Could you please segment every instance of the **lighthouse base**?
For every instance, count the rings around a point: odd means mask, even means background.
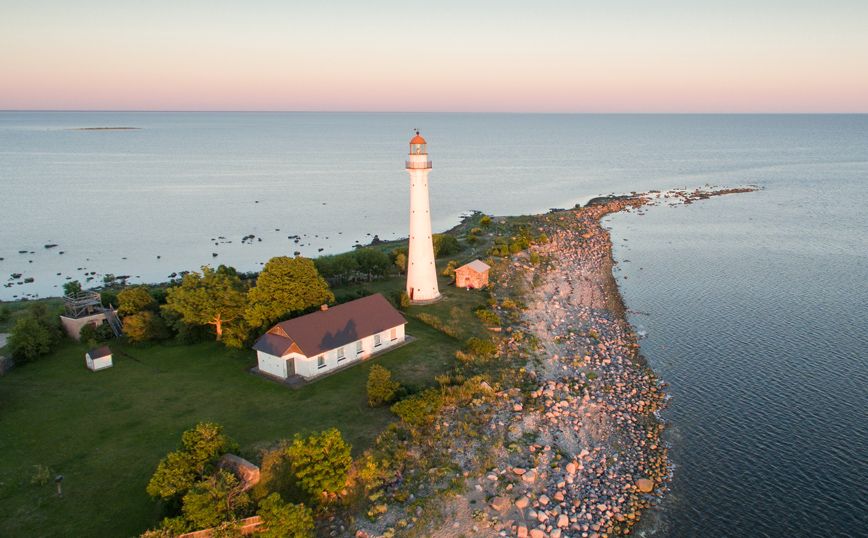
[[[411,305],[426,305],[435,303],[443,299],[443,295],[439,294],[437,296],[432,298],[426,299],[415,300],[411,299]]]

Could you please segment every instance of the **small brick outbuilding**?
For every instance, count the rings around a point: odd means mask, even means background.
[[[461,287],[478,289],[488,285],[490,266],[479,260],[476,260],[456,269],[455,270],[455,283],[456,287]]]

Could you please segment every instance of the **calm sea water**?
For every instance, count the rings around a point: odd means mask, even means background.
[[[647,530],[659,536],[868,536],[868,505],[862,490],[868,467],[868,231],[863,215],[868,175],[868,116],[560,115],[435,114],[80,113],[0,112],[0,276],[21,273],[35,282],[0,289],[0,298],[55,295],[67,277],[100,283],[104,274],[131,275],[134,281],[162,281],[173,272],[221,263],[252,271],[273,256],[340,252],[358,242],[407,236],[409,188],[403,164],[415,127],[423,131],[434,166],[429,183],[434,230],[446,230],[470,209],[498,215],[535,213],[585,202],[595,195],[680,187],[761,185],[763,191],[715,198],[688,206],[651,208],[643,214],[619,214],[606,220],[613,229],[619,281],[634,324],[648,335],[641,350],[668,384],[672,399],[665,414],[675,468],[670,494]],[[84,127],[138,127],[134,130],[69,130]]]

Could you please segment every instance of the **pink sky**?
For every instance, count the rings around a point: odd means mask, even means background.
[[[6,0],[0,10],[0,110],[195,110],[627,112],[868,112],[868,1],[787,2],[722,1],[710,4],[694,1],[647,1],[432,2],[425,4],[387,0],[371,2],[325,1],[296,5],[290,2],[143,2]]]

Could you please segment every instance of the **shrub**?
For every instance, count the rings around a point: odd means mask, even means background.
[[[29,362],[34,361],[39,357],[48,353],[56,342],[56,336],[43,320],[31,314],[19,319],[14,326],[8,339],[8,345],[14,357],[22,362]]]
[[[510,299],[505,299],[502,304],[503,309],[513,309],[516,307],[516,303]]]
[[[484,357],[489,356],[494,356],[497,352],[497,345],[490,340],[485,340],[475,337],[471,337],[466,341],[465,346],[468,351]]]
[[[483,216],[480,220],[480,225],[484,228],[488,228],[491,224],[491,218],[488,216]]]
[[[162,340],[168,338],[169,333],[165,323],[161,317],[150,311],[141,311],[143,312],[128,316],[123,319],[123,325],[124,333],[129,341],[133,343],[142,343],[154,340]]]
[[[396,414],[402,421],[412,426],[422,426],[432,423],[442,407],[444,402],[443,397],[439,391],[435,389],[428,389],[420,393],[409,397],[397,403],[391,407],[392,412]]]
[[[441,272],[441,276],[448,277],[454,280],[455,278],[455,270],[458,266],[457,261],[453,260],[448,263],[446,268]]]
[[[478,242],[478,238],[476,235],[470,234],[466,236],[466,240],[469,244],[473,245],[477,243]]]
[[[499,317],[496,313],[489,310],[477,310],[476,315],[482,322],[495,325],[500,325],[501,322]]]
[[[408,308],[411,304],[409,296],[404,289],[397,289],[393,290],[390,296],[393,304],[396,308]]]
[[[31,477],[30,483],[34,485],[42,486],[46,485],[49,481],[51,472],[49,468],[41,465],[34,465],[34,472]]]
[[[345,442],[337,429],[333,428],[316,435],[311,435],[306,438],[296,434],[292,445],[287,448],[287,453],[292,461],[294,472],[300,486],[312,499],[321,502],[330,494],[335,494],[345,487],[352,463],[351,446]]]
[[[530,252],[530,263],[535,265],[540,263],[540,259],[538,253],[534,252]]]
[[[218,526],[225,521],[244,517],[251,503],[248,493],[240,491],[238,479],[230,472],[222,470],[194,484],[183,498],[182,514],[194,531]]]
[[[454,236],[446,234],[434,234],[432,238],[435,257],[439,257],[446,256],[457,253],[460,249],[458,241]]]
[[[479,235],[484,232],[483,231],[481,228],[476,227],[471,229],[470,233],[474,235]]]
[[[10,307],[6,306],[3,306],[0,310],[0,323],[7,321],[11,316],[12,311]]]
[[[545,233],[541,233],[538,239],[538,242],[542,244],[544,244],[548,243],[548,239],[546,234]]]
[[[399,383],[392,381],[390,371],[376,364],[371,367],[367,382],[367,389],[368,403],[370,407],[378,407],[388,403],[393,399],[395,392],[399,387]]]
[[[278,493],[271,493],[260,505],[258,513],[263,523],[258,535],[264,538],[312,538],[314,534],[314,522],[311,510],[302,505],[296,505],[284,502]]]

